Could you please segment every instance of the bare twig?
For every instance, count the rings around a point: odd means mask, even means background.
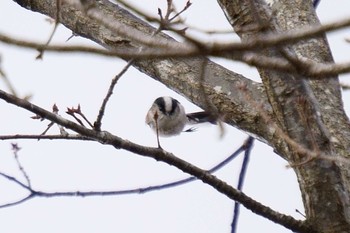
[[[40,134],[41,136],[45,135],[48,131],[54,124],[54,122],[50,122],[45,130]],[[38,140],[40,140],[39,137]]]
[[[203,34],[213,35],[224,34],[234,34],[234,31],[231,29],[225,29],[219,30],[221,29],[215,30],[208,30],[191,25],[190,25],[186,23],[185,22],[186,27],[190,30],[193,30],[199,32]]]
[[[5,84],[9,90],[11,94],[15,95],[16,96],[17,96],[17,92],[15,91],[14,87],[7,76],[3,70],[2,65],[2,60],[0,55],[0,78],[2,78]]]
[[[81,120],[73,113],[69,110],[69,108],[67,108],[68,110],[67,109],[66,113],[74,118],[81,126],[85,127],[85,126]]]
[[[42,140],[40,139],[55,140],[59,140],[57,139],[66,140],[76,140],[89,141],[93,141],[93,139],[80,135],[76,134],[76,135],[69,134],[65,135],[60,134],[56,135],[42,135],[44,134],[36,135],[18,134],[14,135],[0,135],[0,140],[5,140],[24,139],[35,139]]]
[[[27,201],[35,197],[35,195],[30,194],[17,201],[12,202],[1,205],[0,204],[0,208],[12,207],[13,206],[18,205]]]
[[[295,209],[296,213],[300,214],[302,216],[306,219],[306,218],[305,214],[301,213],[298,209]]]
[[[54,122],[50,122],[47,127],[40,135],[40,136],[45,135],[48,131],[54,124]],[[54,114],[58,114],[59,109],[58,108],[56,104],[55,103],[52,107],[52,111]],[[37,115],[30,118],[43,121],[45,119],[40,116]],[[40,140],[40,138],[37,139]]]
[[[189,0],[186,2],[186,4],[182,10],[178,12],[172,17],[168,20],[170,21],[174,21],[173,20],[178,17],[189,8],[192,4]]]
[[[99,112],[96,120],[93,125],[93,128],[98,131],[102,130],[101,129],[102,121],[107,103],[112,95],[113,94],[113,90],[116,84],[121,77],[125,74],[129,67],[133,64],[134,60],[135,59],[133,59],[129,61],[124,67],[112,80],[107,93],[105,97],[99,110]]]
[[[124,6],[125,8],[130,10],[143,17],[149,22],[159,22],[159,19],[150,15],[144,14],[146,13],[129,3],[129,2],[122,0],[115,0],[118,4]]]
[[[175,13],[175,15],[171,17],[170,15],[175,12],[175,8],[173,5],[173,1],[171,0],[167,0],[167,5],[166,14],[163,16],[161,9],[158,8],[158,14],[160,17],[159,21],[158,19],[159,27],[156,33],[160,32],[162,30],[170,30],[182,35],[186,34],[184,33],[186,29],[187,28],[181,29],[176,29],[171,26],[177,22],[174,23],[174,20],[178,18],[181,21],[180,17],[178,17],[190,7],[192,3],[189,1],[187,1],[187,2],[183,9],[179,12]]]
[[[77,114],[82,117],[85,122],[87,122],[90,127],[93,128],[93,126],[90,122],[85,116],[82,112],[81,109],[81,108],[79,103],[77,108],[71,107],[73,108],[67,108],[67,109],[66,113],[72,116],[73,116],[73,117],[80,125],[84,126],[83,122],[74,114]]]
[[[55,33],[58,27],[60,19],[60,12],[61,4],[61,0],[56,0],[56,15],[54,27],[47,41],[43,47],[39,49],[38,48],[39,53],[36,58],[37,59],[42,59],[45,48],[49,45],[52,40]]]
[[[254,138],[253,137],[249,137],[244,143],[245,149],[244,157],[241,169],[239,176],[239,182],[238,180],[237,190],[242,191],[243,186],[247,169],[250,157],[251,152],[253,147]],[[240,204],[239,202],[235,202],[234,208],[233,219],[231,225],[231,233],[235,233],[236,232],[239,216]]]
[[[30,178],[29,178],[28,174],[27,174],[19,160],[18,153],[21,148],[19,147],[17,143],[11,143],[12,149],[14,156],[15,160],[20,171],[26,180],[27,182],[28,187],[30,188],[31,186]]]

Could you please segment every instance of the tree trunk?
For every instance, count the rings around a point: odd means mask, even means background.
[[[338,77],[309,77],[303,74],[302,65],[294,64],[299,71],[297,75],[264,69],[259,70],[269,101],[273,109],[274,118],[287,136],[305,148],[328,157],[340,156],[347,158],[349,150],[349,123],[343,108]],[[350,232],[349,167],[339,162],[335,162],[325,159],[315,159],[302,164],[308,157],[296,148],[287,143],[272,142],[274,147],[278,153],[292,164],[302,163],[294,167],[302,194],[307,220],[321,232]],[[284,0],[276,2],[272,7],[274,17],[270,19],[271,15],[264,2],[255,3],[254,7],[249,1],[219,1],[234,29],[241,37],[243,41],[248,41],[262,35],[270,33],[280,33],[305,26],[320,25],[311,1],[292,1]],[[293,62],[293,57],[304,58],[319,62],[329,62],[333,61],[325,36],[300,41],[288,46],[263,49],[261,53],[268,56],[279,57]],[[254,24],[258,30],[245,32],[242,28],[253,28]]]

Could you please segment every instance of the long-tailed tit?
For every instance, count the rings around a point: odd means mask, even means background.
[[[181,133],[184,129],[187,124],[191,124],[200,123],[206,122],[215,123],[215,120],[213,116],[207,112],[198,112],[186,114],[184,108],[180,103],[180,102],[173,98],[168,96],[164,96],[156,99],[147,113],[145,122],[156,132],[158,145],[160,148],[159,141],[159,136],[167,137],[177,135]],[[189,130],[185,130],[188,132],[193,130]]]

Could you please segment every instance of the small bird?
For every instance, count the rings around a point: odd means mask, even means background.
[[[191,132],[195,130],[192,128],[184,131],[185,126],[188,124],[194,124],[198,123],[209,122],[215,124],[216,122],[213,116],[209,113],[204,111],[186,114],[184,108],[179,101],[173,98],[168,96],[158,97],[153,103],[151,107],[147,113],[145,122],[156,132],[157,136],[158,147],[160,147],[159,140],[159,136],[166,137],[178,135],[182,132]]]

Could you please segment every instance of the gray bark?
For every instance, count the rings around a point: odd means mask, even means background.
[[[327,77],[320,80],[313,80],[303,74],[293,75],[286,73],[260,69],[259,71],[270,103],[273,109],[273,114],[279,125],[292,139],[310,150],[318,150],[328,157],[341,156],[348,157],[349,147],[349,124],[348,119],[344,112],[342,102],[338,77]],[[308,221],[321,232],[350,232],[349,171],[348,166],[326,160],[314,160],[303,165],[294,168],[298,178]],[[274,18],[268,18],[272,15],[264,3],[257,1],[255,8],[251,6],[251,1],[219,1],[233,27],[240,35],[243,41],[249,40],[264,33],[278,33],[307,25],[319,25],[318,19],[312,6],[312,1],[278,1],[272,8],[274,12]],[[266,55],[284,58],[287,49],[298,57],[302,57],[321,62],[333,61],[325,36],[302,41],[285,48],[271,48],[260,51]],[[278,153],[292,163],[303,161],[306,157],[288,145],[274,145]],[[251,31],[242,33],[241,26],[262,25],[261,21],[270,23],[264,30]],[[254,13],[258,12],[258,17]]]

